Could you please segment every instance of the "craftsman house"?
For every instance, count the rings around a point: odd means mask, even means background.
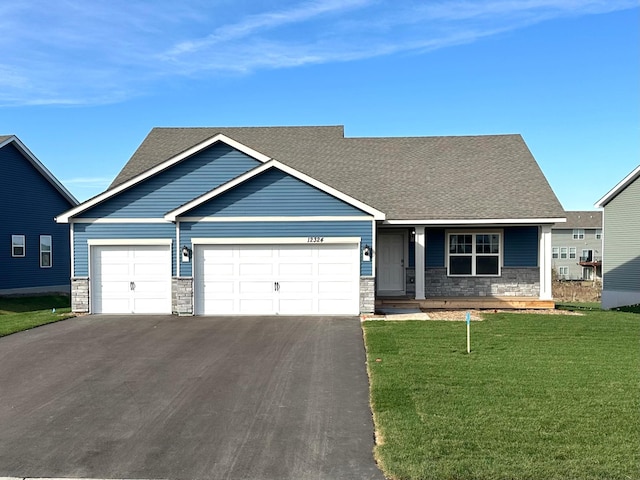
[[[15,135],[0,136],[0,207],[3,219],[0,223],[0,294],[25,294],[70,291],[70,249],[69,226],[56,223],[54,216],[77,205],[77,201]]]
[[[457,137],[347,138],[342,126],[314,127],[162,128],[154,128],[105,192],[58,216],[57,221],[70,224],[73,245],[72,304],[74,311],[98,313],[257,314],[356,314],[374,311],[376,301],[413,301],[425,306],[449,305],[456,301],[472,305],[553,306],[551,291],[551,226],[564,220],[564,211],[520,135],[498,135]]]
[[[608,309],[622,306],[640,304],[640,219],[639,215],[640,203],[640,166],[638,166],[609,192],[597,202],[596,206],[604,209],[603,217],[604,229],[603,278],[602,308]]]

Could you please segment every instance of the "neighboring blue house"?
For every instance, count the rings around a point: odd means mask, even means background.
[[[564,220],[564,211],[520,135],[455,137],[345,138],[342,126],[321,127],[153,128],[107,191],[57,217],[59,222],[71,224],[73,251],[72,307],[75,312],[211,314],[353,314],[373,312],[377,301],[408,302],[425,307],[454,305],[551,307],[551,226]]]
[[[3,219],[0,225],[0,294],[23,294],[70,291],[70,249],[69,226],[56,223],[55,216],[75,206],[79,203],[27,148],[16,136],[0,136],[0,207]]]

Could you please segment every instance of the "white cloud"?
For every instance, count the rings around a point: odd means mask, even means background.
[[[53,9],[46,0],[25,0],[0,6],[0,47],[4,53],[0,65],[0,105],[51,104],[96,104],[117,102],[141,94],[153,88],[158,79],[172,76],[215,75],[224,72],[247,74],[261,69],[291,68],[302,65],[350,61],[401,52],[416,53],[475,41],[484,37],[557,18],[596,14],[639,7],[637,0],[501,0],[423,2],[419,1],[394,2],[379,0],[329,0],[283,1],[273,10],[260,10],[262,2],[185,0],[177,4],[171,0],[98,0],[90,2],[75,0],[58,1]]]

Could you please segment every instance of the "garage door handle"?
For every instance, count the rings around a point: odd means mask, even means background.
[[[130,282],[130,290],[135,290],[135,282],[131,281],[133,282]]]

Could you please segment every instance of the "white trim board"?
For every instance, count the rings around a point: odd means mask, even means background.
[[[150,245],[172,245],[173,241],[172,239],[158,238],[136,238],[132,239],[88,239],[86,243],[90,246],[110,246],[114,245],[117,246],[121,245],[125,246]]]
[[[322,221],[372,221],[374,217],[368,216],[300,216],[296,217],[274,216],[249,216],[245,217],[179,217],[179,222],[199,222],[222,223],[255,222],[299,222]]]
[[[376,220],[385,220],[385,214],[378,210],[315,179],[297,170],[287,166],[275,160],[269,160],[269,161],[248,171],[243,174],[166,214],[164,218],[170,221],[175,221],[176,218],[186,212],[234,188],[239,185],[272,168],[277,169],[334,197],[344,202],[369,214]]]
[[[614,198],[640,175],[640,165],[639,165],[613,188],[598,201],[594,206],[598,208],[603,208]]]
[[[542,224],[553,224],[566,222],[566,218],[562,217],[556,218],[542,218],[520,219],[450,219],[396,220],[384,220],[383,225],[399,225],[412,227],[416,225],[423,225],[428,226],[432,225],[443,226],[449,226],[453,228],[465,228],[469,225],[481,225],[485,226],[494,225],[498,225],[502,226],[510,224],[520,225],[527,224],[537,225]]]
[[[287,244],[307,244],[311,245],[334,244],[360,244],[361,240],[360,237],[318,237],[312,236],[310,237],[268,237],[250,238],[246,237],[230,238],[219,238],[195,237],[191,239],[192,245],[213,244],[217,244],[224,245],[228,244],[249,245],[264,245]]]
[[[69,224],[81,224],[79,223],[91,224],[149,224],[153,223],[157,224],[161,223],[165,224],[172,223],[162,218],[132,218],[128,217],[126,218],[73,218],[69,220]]]

